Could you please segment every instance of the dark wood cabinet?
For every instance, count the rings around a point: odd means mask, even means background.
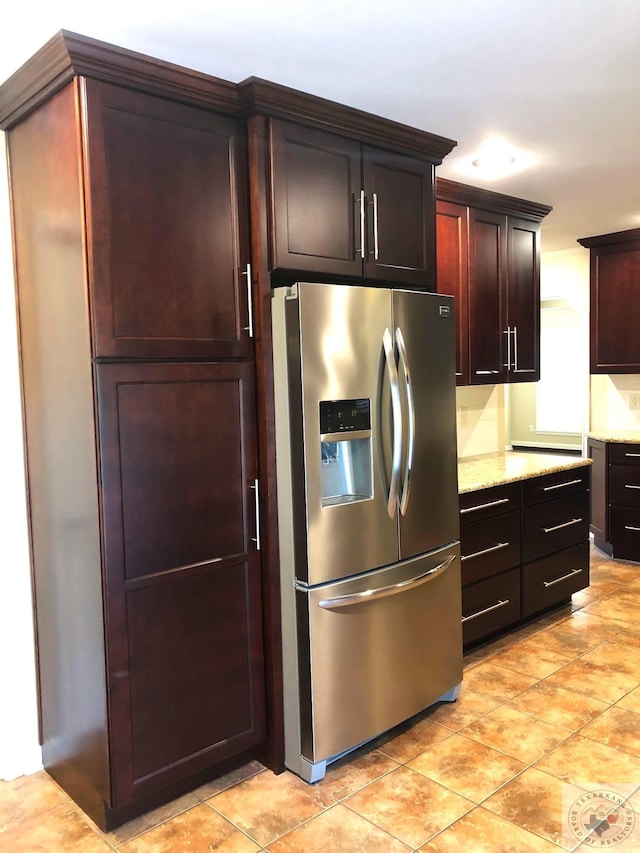
[[[549,207],[445,180],[437,179],[438,292],[453,294],[457,300],[460,343],[458,347],[459,357],[465,360],[459,370],[458,384],[484,384],[539,380],[540,297],[539,290],[540,268],[540,221],[550,211]],[[459,243],[466,238],[465,252]]]
[[[569,600],[571,595],[589,584],[589,496],[590,466],[584,465],[516,482],[460,494],[463,618],[463,638],[465,645],[473,644],[543,610]]]
[[[590,373],[640,373],[640,312],[629,307],[637,305],[640,285],[640,228],[580,239],[579,243],[590,250]]]
[[[640,562],[640,443],[599,440],[589,437],[587,448],[588,455],[593,459],[594,487],[591,500],[592,511],[591,530],[594,535],[594,543],[601,550],[617,558]]]
[[[435,261],[434,162],[361,144],[355,140],[315,128],[274,119],[270,126],[271,166],[273,222],[272,269],[362,277],[434,289]]]

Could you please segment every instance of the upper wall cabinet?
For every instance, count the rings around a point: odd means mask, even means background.
[[[457,314],[458,385],[534,381],[539,380],[540,242],[540,220],[552,209],[546,206],[440,179],[437,183],[437,225],[438,291],[456,296]]]
[[[246,146],[243,123],[233,118],[93,80],[86,82],[86,158],[90,252],[89,276],[92,299],[95,356],[104,357],[239,357],[251,355],[252,345],[248,332],[247,265],[249,258]]]
[[[640,313],[637,309],[640,286],[640,228],[620,232],[580,239],[579,243],[590,250],[590,373],[640,373]]]
[[[355,140],[314,128],[273,119],[271,126],[273,232],[272,237],[272,269],[363,277],[433,289],[435,278],[434,166],[432,162],[361,144]]]

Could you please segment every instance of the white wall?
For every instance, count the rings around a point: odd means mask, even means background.
[[[457,413],[457,431],[458,457],[462,458],[505,450],[505,423],[504,386],[499,385],[460,387],[456,389]]]
[[[2,557],[0,568],[0,678],[2,697],[0,704],[0,779],[10,779],[39,769],[41,762],[37,730],[37,703],[26,503],[15,306],[11,244],[8,183],[6,178],[5,135],[0,133],[0,308],[0,392],[2,400],[2,439],[0,445],[0,506]]]
[[[640,375],[632,374],[606,375],[601,374],[591,376],[591,431],[605,431],[618,430],[640,432],[640,410],[631,408],[632,397],[640,396]]]

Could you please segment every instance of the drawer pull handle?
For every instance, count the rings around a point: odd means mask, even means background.
[[[628,457],[640,457],[640,453],[635,453],[625,452],[625,456]]]
[[[628,489],[633,489],[637,490],[640,489],[640,485],[625,484],[625,488]]]
[[[484,609],[470,615],[462,618],[462,623],[472,620],[509,604],[511,599],[506,600],[500,600],[496,603]]]
[[[460,515],[464,514],[495,506],[503,504],[508,503],[510,499],[505,498],[483,504],[461,509],[460,510]]]
[[[546,588],[550,587],[569,579],[583,572],[583,568],[579,568],[573,570],[567,574],[552,581],[544,581],[543,585]]]
[[[507,542],[501,542],[495,545],[473,553],[471,554],[461,556],[461,561],[464,561],[470,559],[493,552],[497,551],[508,546],[511,543]]]
[[[494,375],[499,374],[500,370],[476,370],[475,373],[477,375]]]
[[[581,483],[583,479],[579,478],[573,480],[554,485],[543,487],[544,492],[561,488],[570,486],[572,485]]]
[[[623,529],[635,532],[640,532],[640,527],[625,525]]]
[[[556,531],[560,529],[568,527],[583,521],[583,518],[575,518],[571,520],[548,528],[542,528],[544,533],[548,533]]]

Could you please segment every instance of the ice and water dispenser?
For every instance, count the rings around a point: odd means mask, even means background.
[[[322,506],[325,507],[371,499],[373,495],[373,461],[371,441],[371,408],[369,398],[323,401],[319,402],[321,461]]]

